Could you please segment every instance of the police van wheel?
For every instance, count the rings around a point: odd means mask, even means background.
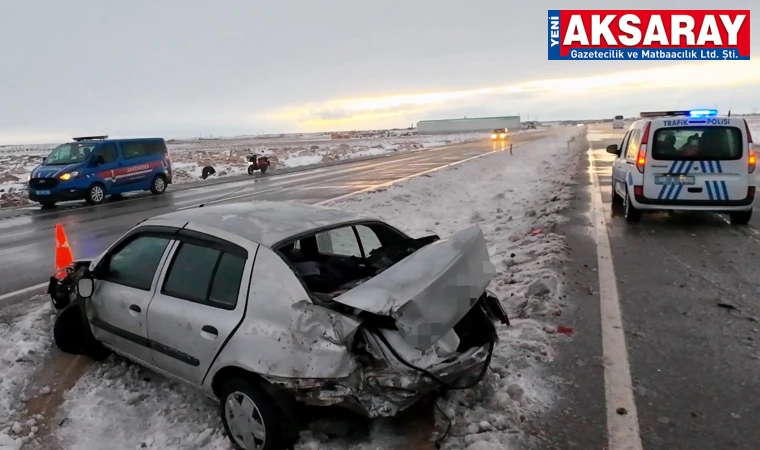
[[[95,205],[102,204],[105,199],[105,189],[103,185],[98,183],[95,183],[89,187],[86,198],[86,202],[91,205]]]
[[[150,189],[151,193],[155,195],[159,195],[165,192],[167,186],[165,177],[162,175],[156,175],[153,180]]]
[[[630,223],[639,221],[641,217],[641,211],[636,208],[631,204],[628,192],[627,185],[626,188],[624,202],[624,216],[626,221]]]
[[[729,213],[730,220],[731,224],[736,225],[746,225],[751,220],[752,214],[752,209],[747,211],[741,211],[733,212]]]

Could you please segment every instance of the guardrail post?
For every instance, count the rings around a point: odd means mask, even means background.
[[[513,145],[514,144],[510,143],[510,147],[509,149],[510,155],[513,155]]]

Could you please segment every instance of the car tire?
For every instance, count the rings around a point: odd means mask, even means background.
[[[268,394],[257,385],[241,378],[233,378],[225,382],[220,392],[220,413],[225,431],[236,449],[243,450],[250,450],[251,445],[246,446],[245,438],[255,440],[253,448],[259,450],[283,450],[290,449],[297,439],[298,435],[291,425],[286,422],[285,416],[282,411]],[[241,416],[243,412],[241,406],[250,408],[253,404],[253,411],[250,417]],[[253,435],[253,430],[245,427],[257,423],[263,434],[259,431]],[[238,409],[230,406],[237,405]]]
[[[626,222],[632,223],[640,221],[641,216],[641,211],[636,208],[631,204],[628,192],[628,186],[626,185],[625,191],[625,195],[623,204],[624,210],[624,215]]]
[[[256,169],[253,165],[249,165],[247,169],[247,173],[250,175],[254,175],[253,174]]]
[[[751,209],[747,211],[738,211],[729,213],[730,221],[732,225],[744,225],[748,224],[751,219],[753,210]]]
[[[85,200],[88,204],[93,205],[97,205],[102,204],[105,200],[106,196],[105,187],[100,183],[95,183],[88,188]]]
[[[39,202],[43,209],[44,208],[52,208],[56,205],[56,201],[41,201]]]
[[[166,190],[167,186],[166,178],[163,174],[159,174],[154,177],[151,183],[150,190],[152,194],[157,195],[163,194]]]
[[[53,330],[53,335],[55,344],[62,352],[77,355],[86,355],[95,360],[100,360],[104,359],[110,355],[110,351],[97,341],[94,338],[88,331],[87,325],[84,321],[79,304],[73,303],[62,309],[55,319]]]
[[[211,166],[206,166],[202,169],[202,173],[201,175],[204,180],[208,178],[210,176],[216,173],[214,168]]]

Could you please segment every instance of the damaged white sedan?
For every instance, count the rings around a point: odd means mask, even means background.
[[[392,416],[434,390],[472,387],[485,375],[497,338],[495,322],[509,323],[500,302],[485,289],[495,274],[481,230],[473,226],[441,240],[436,236],[414,239],[380,221],[338,210],[293,203],[252,202],[181,210],[156,217],[138,224],[95,260],[75,262],[62,282],[51,280],[51,298],[60,311],[53,334],[62,351],[101,357],[113,351],[165,375],[188,383],[220,401],[223,424],[235,446],[245,450],[289,448],[298,436],[298,405],[341,405],[369,417]]]

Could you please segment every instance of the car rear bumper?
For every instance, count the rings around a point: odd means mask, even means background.
[[[70,187],[72,188],[60,188],[53,190],[47,195],[39,195],[37,190],[29,189],[29,199],[36,202],[56,202],[78,200],[84,199],[86,195],[86,189]]]
[[[642,195],[635,195],[633,199],[633,205],[638,209],[646,210],[651,209],[680,210],[728,211],[740,211],[752,209],[754,197],[748,197],[738,200],[675,200],[653,199],[645,197]]]

